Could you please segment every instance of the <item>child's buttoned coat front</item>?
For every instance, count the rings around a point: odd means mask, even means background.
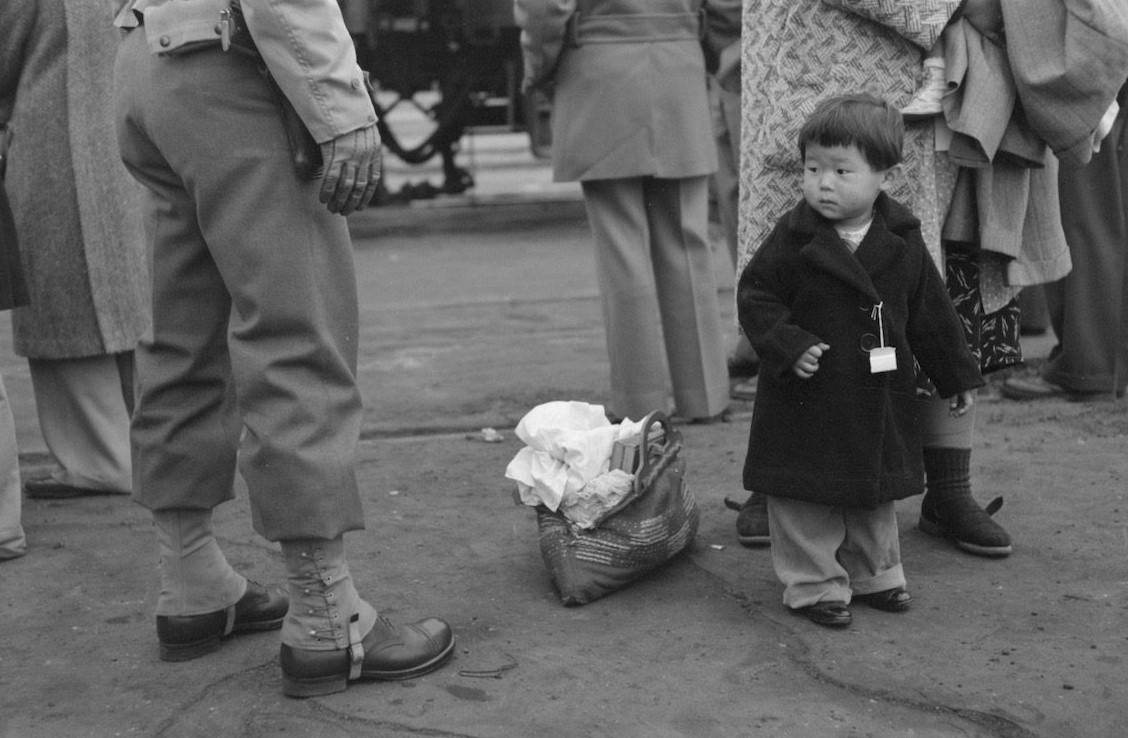
[[[742,273],[738,286],[738,319],[762,360],[743,479],[746,489],[824,504],[866,508],[923,492],[923,475],[914,356],[944,398],[984,384],[941,278],[922,242],[919,219],[883,193],[876,203],[873,224],[853,255],[830,223],[802,202],[782,219]],[[801,380],[791,369],[797,358],[811,346],[821,342],[830,345],[813,377]],[[896,349],[896,370],[871,374],[868,350],[883,343]]]

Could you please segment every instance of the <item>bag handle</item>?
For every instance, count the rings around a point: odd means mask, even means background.
[[[642,435],[640,443],[640,464],[635,476],[635,494],[640,494],[673,463],[682,447],[681,435],[674,431],[667,415],[660,411],[653,411],[643,418],[642,425]],[[652,428],[657,424],[663,435],[663,444],[660,455],[650,454]]]
[[[597,527],[605,520],[616,514],[640,498],[645,491],[676,459],[682,447],[681,435],[673,429],[666,414],[659,411],[653,411],[641,421],[642,432],[639,445],[640,449],[638,467],[634,474],[633,488],[614,506],[603,513],[594,523]],[[665,436],[660,456],[651,454],[649,450],[652,427],[657,424]],[[652,455],[656,457],[652,462]]]

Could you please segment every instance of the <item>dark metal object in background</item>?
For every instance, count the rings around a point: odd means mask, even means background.
[[[522,66],[518,29],[514,21],[512,0],[341,0],[355,42],[360,66],[369,72],[376,87],[378,126],[387,149],[407,164],[423,164],[438,154],[443,160],[444,184],[430,193],[457,194],[474,185],[471,174],[454,163],[458,143],[468,128],[489,127],[512,131],[526,130],[527,107],[520,93]],[[421,139],[409,141],[396,126],[392,112],[404,104],[416,108],[428,118],[432,126]]]

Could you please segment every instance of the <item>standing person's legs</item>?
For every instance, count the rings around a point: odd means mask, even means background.
[[[1012,552],[1010,535],[989,516],[1001,506],[1001,498],[997,498],[984,510],[971,495],[970,468],[974,425],[976,413],[974,405],[971,411],[959,418],[951,417],[948,401],[936,396],[919,401],[919,415],[923,428],[923,458],[926,480],[926,491],[921,504],[919,528],[926,533],[950,539],[960,548],[973,554],[990,557],[1002,557]]]
[[[650,246],[667,359],[677,413],[686,418],[706,419],[720,414],[728,405],[729,389],[719,303],[712,252],[708,238],[707,177],[676,179],[644,178],[643,188],[650,235]]]
[[[1058,171],[1063,226],[1073,257],[1073,271],[1060,281],[1046,285],[1046,297],[1058,345],[1043,370],[1044,380],[1072,392],[1112,394],[1123,393],[1128,382],[1128,112],[1122,112],[1100,149],[1085,167],[1063,167]]]
[[[21,522],[22,507],[18,450],[14,419],[3,381],[0,377],[0,561],[20,557],[26,553],[27,544],[25,535]]]
[[[719,84],[713,84],[718,119],[717,145],[718,149],[718,169],[714,176],[717,193],[719,215],[730,257],[736,269],[739,260],[738,237],[739,168],[741,115],[741,93],[727,90]],[[759,361],[747,338],[738,327],[727,360],[730,376],[750,378],[758,371]],[[741,390],[734,390],[734,397],[746,399],[751,390],[747,385]]]
[[[40,428],[48,450],[60,467],[46,478],[29,480],[25,486],[30,497],[72,497],[84,494],[129,493],[132,488],[129,431],[130,418],[118,359],[114,354],[79,358],[51,360],[28,359]]]
[[[282,626],[283,692],[306,697],[344,690],[351,679],[401,679],[437,668],[453,651],[453,638],[446,623],[435,619],[394,627],[358,596],[348,569],[342,533],[364,527],[354,467],[362,410],[355,377],[358,324],[355,277],[346,220],[331,214],[316,201],[319,184],[295,177],[274,94],[250,60],[212,50],[172,59],[150,56],[139,33],[126,38],[118,56],[119,136],[126,164],[151,191],[148,232],[154,245],[154,339],[138,351],[139,399],[134,423],[136,499],[153,510],[158,527],[166,514],[181,526],[161,543],[162,585],[180,593],[164,602],[199,601],[201,589],[221,590],[227,616],[218,634]],[[209,528],[211,509],[230,497],[237,446],[240,468],[248,487],[254,528],[267,539],[280,541],[293,605],[249,582],[242,597]],[[211,632],[218,612],[169,619],[161,642]],[[180,562],[201,550],[220,575],[210,578],[178,575]]]
[[[601,295],[607,347],[610,365],[611,404],[615,414],[637,420],[654,410],[668,410],[668,374],[658,311],[658,295],[650,252],[650,237],[641,178],[586,181],[582,183],[586,206],[595,246],[594,250]]]

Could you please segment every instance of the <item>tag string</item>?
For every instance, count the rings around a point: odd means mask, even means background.
[[[884,338],[883,319],[882,313],[884,301],[881,301],[873,306],[870,317],[878,322],[880,348],[884,348],[885,346]]]

